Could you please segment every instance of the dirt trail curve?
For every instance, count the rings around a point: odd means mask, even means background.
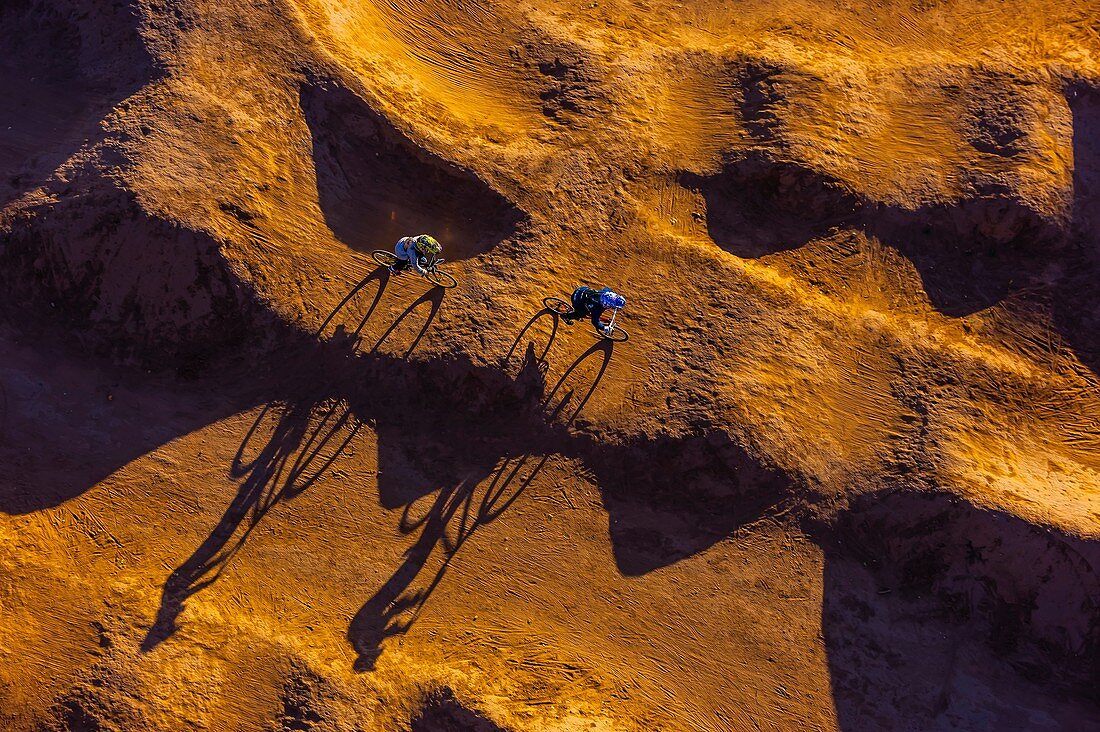
[[[0,271],[6,290],[0,339],[0,565],[0,726],[13,729],[739,730],[744,729],[1100,729],[1100,391],[1100,221],[1100,49],[1093,2],[744,3],[611,1],[534,5],[460,0],[169,0],[10,0],[0,8],[0,157]],[[627,295],[630,342],[613,346],[541,309],[582,282],[612,285]],[[368,253],[421,230],[439,235],[459,288],[445,292],[376,268]]]

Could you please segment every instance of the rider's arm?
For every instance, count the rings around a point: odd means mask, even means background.
[[[409,252],[409,261],[415,269],[420,275],[424,275],[427,273],[425,268],[420,265],[420,252],[414,247],[410,247]]]

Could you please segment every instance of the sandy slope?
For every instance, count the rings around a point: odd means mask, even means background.
[[[0,256],[7,296],[0,344],[0,526],[0,719],[6,729],[626,730],[1100,728],[1100,369],[1097,206],[1100,202],[1100,77],[1095,4],[1064,2],[783,3],[623,2],[525,4],[346,0],[111,2],[13,0],[1,6],[0,123]],[[585,281],[610,283],[628,295],[630,342],[613,346],[555,321],[540,303]],[[377,270],[368,251],[424,229],[440,235],[460,287],[446,292]]]

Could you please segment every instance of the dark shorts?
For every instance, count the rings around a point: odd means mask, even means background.
[[[584,287],[576,289],[571,297],[572,312],[563,317],[567,320],[572,321],[589,315],[593,324],[597,329],[601,327],[599,319],[605,310],[598,302],[593,302],[595,291]]]

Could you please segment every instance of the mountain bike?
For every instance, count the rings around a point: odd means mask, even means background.
[[[614,323],[620,310],[610,309],[603,312],[600,317],[600,322],[607,328],[607,332],[602,332],[593,327],[593,332],[596,337],[617,342],[625,342],[629,336],[626,330]],[[543,302],[547,310],[559,316],[572,312],[573,308],[569,301],[555,297],[546,297]]]
[[[426,272],[423,276],[437,286],[448,289],[455,287],[458,283],[457,279],[448,273],[437,268],[445,261],[442,257],[430,256],[422,265]],[[401,261],[393,252],[382,250],[374,250],[371,256],[380,265],[390,267]],[[410,270],[416,272],[410,265]]]

